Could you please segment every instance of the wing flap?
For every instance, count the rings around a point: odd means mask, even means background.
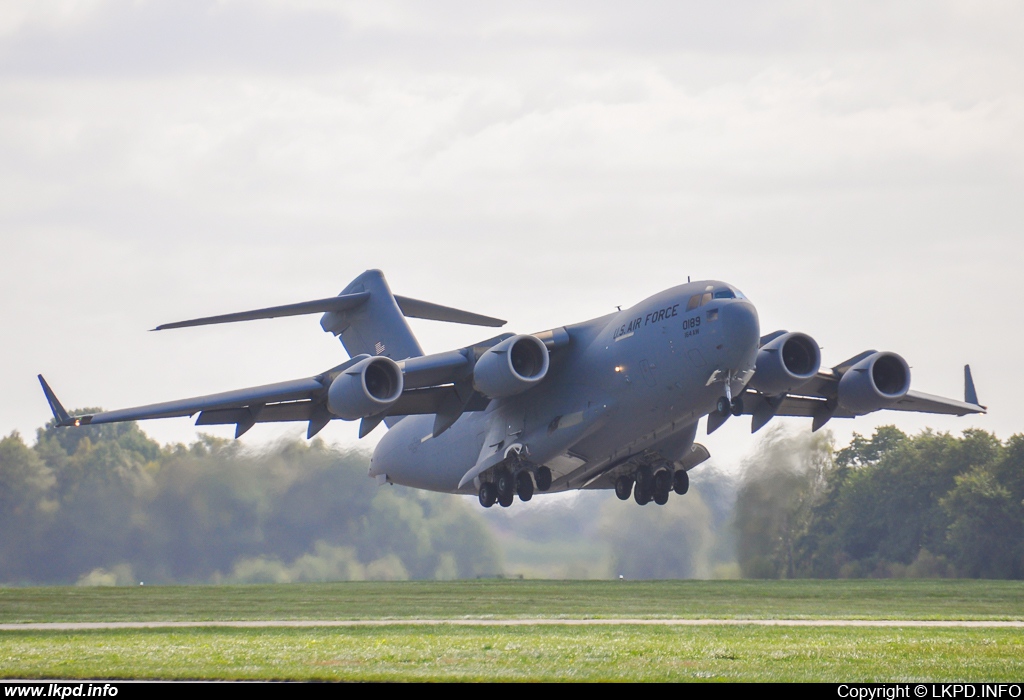
[[[216,425],[237,424],[278,422],[302,422],[309,421],[312,417],[314,406],[313,401],[295,401],[261,406],[236,408],[210,409],[202,411],[196,421],[196,425]]]

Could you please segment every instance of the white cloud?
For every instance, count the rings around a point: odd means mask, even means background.
[[[812,332],[835,362],[873,344],[906,353],[921,389],[957,394],[959,366],[969,359],[994,415],[977,424],[1011,433],[1017,381],[996,380],[1005,352],[1023,340],[1011,319],[1023,290],[1019,274],[1024,56],[1018,42],[1024,11],[1015,3],[638,3],[320,3],[176,2],[10,3],[0,9],[0,239],[6,250],[0,307],[9,341],[2,373],[9,398],[0,408],[0,429],[29,431],[48,417],[33,376],[38,370],[63,375],[53,384],[68,403],[119,406],[291,377],[334,364],[341,351],[309,318],[182,335],[141,333],[162,320],[325,296],[368,267],[383,267],[397,291],[510,318],[513,330],[533,330],[597,315],[692,276],[730,279],[755,299],[765,324]],[[436,350],[480,337],[474,330],[421,324],[425,345]],[[191,430],[152,425],[155,434],[187,436]]]

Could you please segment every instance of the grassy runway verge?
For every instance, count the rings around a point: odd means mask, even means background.
[[[1024,636],[1016,629],[946,629],[772,628],[748,626],[681,628],[631,626],[466,628],[453,626],[413,627],[398,625],[377,628],[237,629],[208,629],[80,632],[72,633],[6,633],[0,636],[0,662],[7,677],[38,678],[186,678],[227,679],[499,681],[533,680],[638,681],[701,680],[762,681],[1019,681],[1024,675]]]
[[[1024,630],[999,628],[955,628],[767,627],[751,625],[711,625],[699,627],[656,627],[631,624],[463,627],[451,624],[411,626],[402,619],[520,618],[535,619],[666,618],[928,620],[1024,620],[1024,584],[1015,582],[955,581],[703,581],[625,582],[471,581],[446,583],[426,582],[115,588],[0,588],[0,622],[287,620],[394,620],[385,626],[232,629],[213,628],[77,631],[0,631],[0,676],[10,678],[163,678],[401,680],[487,680],[998,681],[1020,681],[1024,676]]]
[[[919,619],[1024,620],[1024,581],[933,580],[665,581],[661,582],[486,580],[447,582],[354,582],[307,584],[227,586],[158,586],[107,588],[0,588],[0,623],[177,620],[285,620],[453,618],[646,618]]]

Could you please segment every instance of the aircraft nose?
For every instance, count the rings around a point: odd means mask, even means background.
[[[722,322],[729,346],[741,351],[751,348],[757,348],[759,341],[759,321],[755,306],[746,300],[735,300],[723,306],[720,312]]]

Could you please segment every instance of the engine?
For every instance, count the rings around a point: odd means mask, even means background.
[[[543,342],[532,335],[519,335],[507,339],[487,350],[476,362],[473,376],[474,388],[489,398],[502,398],[520,393],[533,386],[544,378],[549,368],[549,353]]]
[[[387,409],[401,396],[404,384],[402,370],[394,361],[386,357],[372,357],[361,361],[343,371],[331,384],[328,390],[327,406],[331,413],[347,420],[355,420],[378,414]]]
[[[843,374],[838,384],[838,399],[840,406],[858,414],[862,414],[877,410],[904,396],[910,388],[910,370],[906,361],[899,355],[889,352],[876,352],[857,363]]]
[[[758,352],[755,363],[755,374],[748,385],[753,388],[768,395],[778,395],[793,392],[815,376],[819,369],[821,357],[817,343],[809,335],[794,332],[784,334],[761,347]]]

